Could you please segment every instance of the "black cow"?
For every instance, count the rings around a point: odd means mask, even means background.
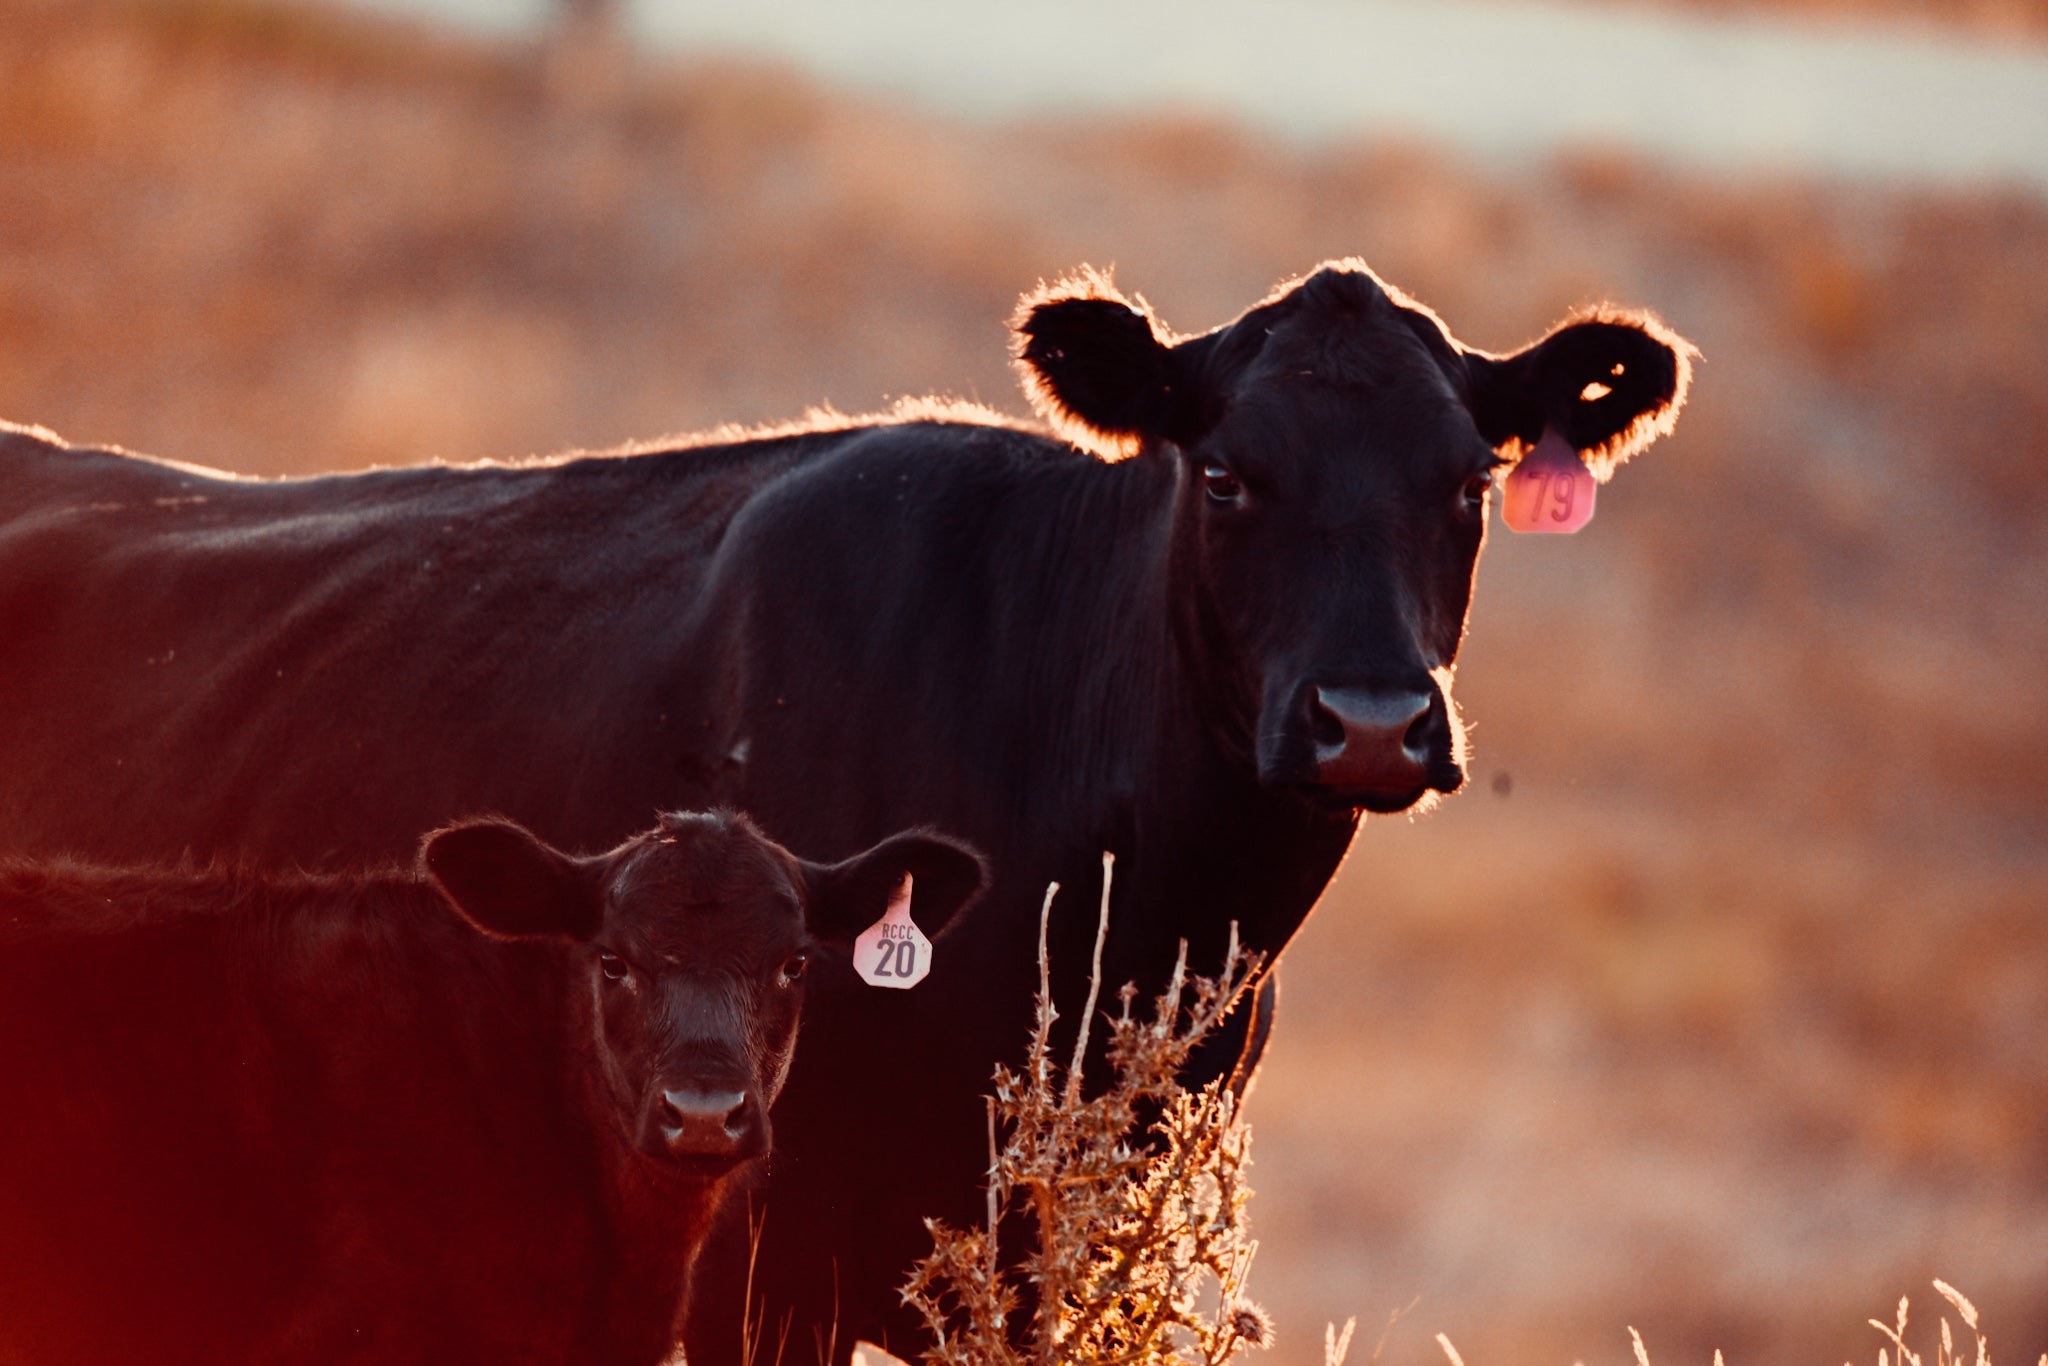
[[[1432,315],[1352,262],[1291,282],[1223,328],[1181,340],[1094,275],[1028,297],[1017,320],[1023,377],[1057,436],[970,412],[922,410],[625,455],[259,483],[13,432],[0,450],[0,843],[122,856],[225,852],[310,861],[390,851],[425,826],[490,805],[565,843],[615,840],[656,808],[732,803],[807,850],[843,855],[908,824],[956,830],[989,853],[995,884],[914,993],[867,989],[840,959],[827,965],[787,1095],[755,1279],[774,1322],[905,1340],[894,1287],[927,1241],[920,1216],[974,1219],[985,1156],[980,1094],[1026,1035],[1039,900],[1053,878],[1068,889],[1054,916],[1055,991],[1074,1018],[1105,848],[1121,859],[1105,971],[1110,983],[1159,980],[1185,937],[1197,968],[1214,968],[1233,920],[1254,950],[1284,947],[1340,863],[1363,811],[1398,812],[1460,786],[1462,731],[1448,692],[1496,474],[1554,428],[1604,473],[1672,426],[1689,379],[1688,345],[1649,318],[1609,311],[1577,318],[1511,356],[1463,348]],[[704,1259],[721,1288],[691,1326],[699,1361],[731,1360],[745,1260],[737,1241]],[[1243,1023],[1199,1064],[1212,1077],[1257,1054]]]
[[[904,873],[914,875],[913,912],[934,933],[984,880],[979,857],[957,842],[910,832],[835,866],[800,862],[739,815],[676,814],[600,857],[570,858],[508,821],[470,821],[435,832],[421,847],[422,878],[403,873],[263,876],[241,871],[131,871],[15,861],[0,867],[0,1361],[37,1363],[174,1362],[660,1362],[677,1342],[690,1265],[725,1189],[769,1144],[768,1112],[793,1057],[805,968],[816,938],[844,943],[879,917]]]

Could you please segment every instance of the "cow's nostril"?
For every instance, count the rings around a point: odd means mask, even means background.
[[[1343,747],[1346,736],[1346,727],[1343,719],[1326,704],[1321,688],[1312,693],[1311,704],[1311,738],[1319,752]]]
[[[1441,697],[1433,698],[1429,707],[1409,725],[1403,737],[1403,750],[1406,756],[1418,764],[1427,764],[1433,751],[1436,737],[1445,720]]]

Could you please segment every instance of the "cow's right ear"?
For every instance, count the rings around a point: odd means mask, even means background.
[[[1185,385],[1175,382],[1183,366],[1170,337],[1141,299],[1125,298],[1102,273],[1084,270],[1023,298],[1012,324],[1018,338],[1017,361],[1026,392],[1034,408],[1062,437],[1112,456],[1132,453],[1148,439],[1188,440]]]
[[[544,842],[516,822],[489,818],[465,822],[433,832],[422,842],[419,869],[464,919],[491,938],[514,939],[560,936],[586,940],[597,932],[604,916],[600,883],[584,863]]]

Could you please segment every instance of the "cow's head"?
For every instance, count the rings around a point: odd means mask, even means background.
[[[664,815],[658,827],[596,857],[574,857],[551,847],[517,824],[497,819],[474,820],[435,832],[422,844],[421,869],[466,921],[493,938],[557,941],[570,982],[572,1053],[588,1061],[584,1079],[597,1126],[663,1169],[692,1179],[715,1180],[770,1148],[769,1108],[785,1081],[793,1054],[806,964],[819,941],[845,945],[880,917],[905,874],[914,876],[912,918],[933,935],[985,885],[980,855],[959,842],[925,832],[902,833],[845,862],[823,866],[793,857],[740,814],[721,812]]]
[[[1336,262],[1283,287],[1230,325],[1180,340],[1098,274],[1085,274],[1027,296],[1016,320],[1025,383],[1041,413],[1069,437],[1113,455],[1174,462],[1177,472],[1174,591],[1185,610],[1182,633],[1228,745],[1268,784],[1290,786],[1332,806],[1396,812],[1464,781],[1463,729],[1449,693],[1495,478],[1553,428],[1586,456],[1598,478],[1672,427],[1688,386],[1691,346],[1650,317],[1605,309],[1574,318],[1524,350],[1499,357],[1461,347],[1434,315],[1353,262]]]

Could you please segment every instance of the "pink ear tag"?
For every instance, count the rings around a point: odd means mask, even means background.
[[[912,988],[929,975],[933,944],[910,918],[912,879],[907,873],[890,900],[883,917],[856,938],[854,946],[854,965],[861,978],[871,986],[898,989]]]
[[[1553,428],[1546,428],[1538,444],[1523,457],[1506,476],[1502,511],[1504,523],[1513,531],[1527,533],[1576,533],[1593,517],[1598,484],[1580,456]]]

